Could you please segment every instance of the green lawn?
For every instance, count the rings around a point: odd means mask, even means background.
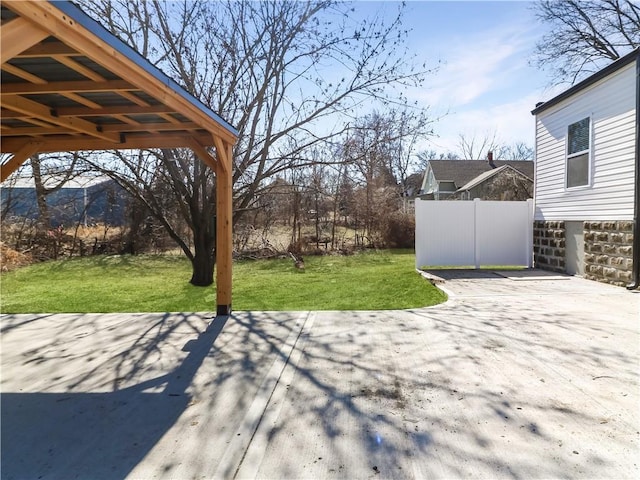
[[[186,258],[174,256],[111,256],[91,257],[41,263],[0,275],[0,309],[2,313],[120,312],[215,311],[215,286],[203,288],[189,285],[190,264]],[[234,263],[233,289],[233,310],[357,310],[402,309],[433,305],[446,301],[446,296],[416,273],[414,267],[415,255],[408,251],[366,252],[352,256],[305,257],[305,272],[297,271],[290,259],[276,260],[243,261]]]

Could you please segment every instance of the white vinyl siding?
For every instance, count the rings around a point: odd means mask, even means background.
[[[542,220],[594,221],[601,220],[633,220],[634,194],[635,123],[635,63],[631,63],[598,82],[540,113],[536,116],[536,146],[535,219]],[[590,180],[587,187],[567,188],[566,177],[567,138],[568,126],[587,117],[591,118],[590,169]]]

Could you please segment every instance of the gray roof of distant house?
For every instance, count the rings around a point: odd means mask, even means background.
[[[527,178],[532,181],[532,178],[528,176],[522,172],[514,168],[510,165],[503,165],[485,172],[479,175],[458,189],[462,191],[468,190],[480,184],[493,176],[497,175],[502,172],[506,170],[514,170]]]
[[[429,162],[437,181],[453,181],[458,189],[480,175],[493,169],[486,160],[430,160]],[[508,165],[532,179],[534,175],[534,161],[494,160],[494,164],[496,168],[506,165]]]

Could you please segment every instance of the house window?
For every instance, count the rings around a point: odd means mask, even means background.
[[[589,185],[589,169],[590,147],[590,118],[588,117],[568,126],[568,142],[566,166],[566,187],[569,188]]]
[[[456,187],[455,182],[451,181],[441,181],[439,184],[439,188],[441,192],[454,192],[457,190]]]

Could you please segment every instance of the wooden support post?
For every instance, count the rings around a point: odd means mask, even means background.
[[[216,183],[217,187],[216,194],[216,273],[217,305],[217,315],[227,315],[231,314],[232,290],[232,254],[233,250],[232,239],[232,202],[233,198],[232,189],[232,170],[231,166],[232,152],[232,145],[225,144],[220,148],[216,148],[217,163],[224,168],[218,168],[216,172]]]

